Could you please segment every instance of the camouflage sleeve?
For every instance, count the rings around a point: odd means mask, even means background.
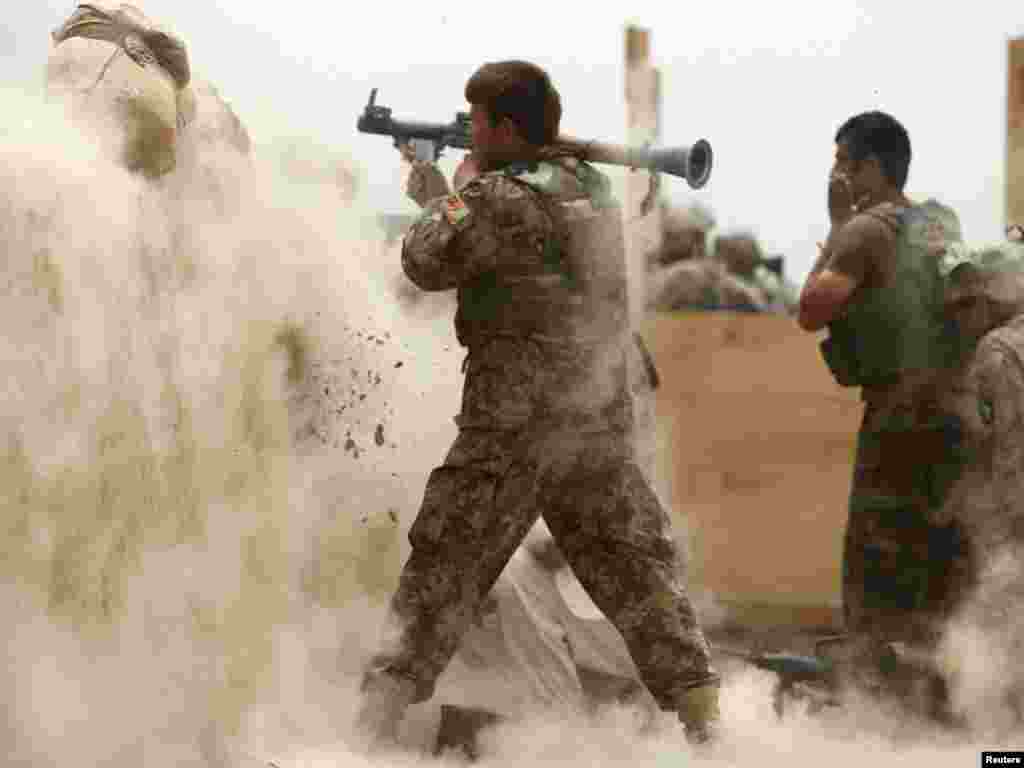
[[[435,198],[446,196],[450,193],[449,184],[436,164],[428,162],[414,162],[407,181],[406,194],[422,208]]]
[[[498,262],[504,234],[497,225],[498,213],[502,213],[502,220],[510,220],[508,208],[522,206],[523,196],[508,188],[514,183],[498,175],[478,178],[465,186],[461,192],[430,201],[419,219],[410,229],[402,244],[402,268],[412,282],[424,290],[433,291],[450,289],[471,278],[493,269]]]

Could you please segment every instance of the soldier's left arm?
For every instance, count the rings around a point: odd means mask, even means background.
[[[421,216],[408,232],[403,243],[402,254],[403,270],[413,283],[423,290],[436,291],[451,289],[468,279],[491,269],[497,262],[502,243],[494,215],[495,197],[501,193],[499,178],[484,176],[469,182],[460,192],[432,200],[426,206]]]
[[[885,249],[891,249],[894,243],[892,232],[880,221],[871,215],[859,214],[838,230],[826,246],[825,267],[809,276],[800,295],[798,321],[801,328],[807,331],[818,331],[838,317],[853,297],[857,289],[864,281],[873,263]]]

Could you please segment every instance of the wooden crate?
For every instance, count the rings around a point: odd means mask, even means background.
[[[657,364],[662,381],[657,400],[660,470],[666,479],[675,522],[689,527],[691,547],[691,581],[712,591],[738,625],[838,626],[840,611],[840,562],[855,438],[861,412],[859,390],[838,387],[817,352],[820,335],[803,332],[792,318],[765,314],[696,311],[660,313],[648,319],[642,331]]]

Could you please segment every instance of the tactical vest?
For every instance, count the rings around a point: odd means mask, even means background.
[[[551,219],[552,227],[544,242],[524,242],[511,245],[540,255],[539,259],[525,260],[519,267],[504,263],[500,269],[485,274],[459,287],[456,330],[460,343],[468,347],[487,336],[522,336],[550,342],[601,343],[628,328],[628,301],[623,233],[620,212],[607,193],[607,180],[599,172],[581,163],[570,171],[586,194],[566,201],[559,193],[559,169],[544,161],[531,169],[515,166],[498,171],[523,187]],[[524,232],[522,238],[536,237],[536,233]]]
[[[870,287],[849,304],[846,313],[829,324],[829,336],[821,345],[822,354],[837,382],[844,386],[875,387],[894,383],[903,373],[941,369],[953,365],[957,355],[955,331],[943,316],[944,284],[934,250],[940,237],[945,241],[959,240],[959,228],[951,211],[930,200],[923,204],[901,209],[898,213],[899,227],[893,270],[884,284]]]

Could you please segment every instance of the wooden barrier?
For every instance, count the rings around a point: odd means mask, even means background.
[[[840,612],[840,564],[855,437],[861,414],[859,390],[841,388],[833,381],[818,352],[819,336],[801,331],[792,318],[777,315],[696,311],[658,314],[649,318],[642,330],[662,377],[657,402],[660,471],[666,480],[676,525],[686,526],[690,533],[690,581],[712,591],[736,624],[751,626],[839,627]]]

